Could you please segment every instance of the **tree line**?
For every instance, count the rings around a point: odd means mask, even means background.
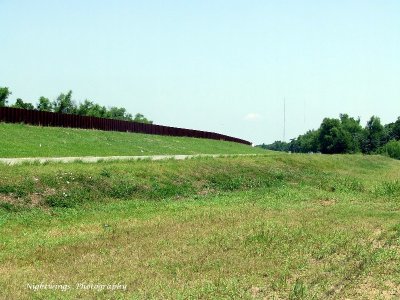
[[[122,107],[105,107],[87,99],[82,102],[77,102],[72,99],[72,92],[71,90],[66,93],[61,93],[54,101],[50,101],[48,98],[41,96],[36,104],[31,104],[33,103],[23,101],[21,98],[17,98],[14,104],[10,105],[9,107],[24,109],[43,111],[60,113],[73,114],[84,116],[89,116],[122,120],[139,122],[143,123],[152,124],[153,122],[140,113],[137,113],[134,117],[132,114],[128,113],[126,109]],[[12,94],[8,87],[0,87],[0,107],[4,107],[8,106],[8,97]]]
[[[380,118],[376,116],[372,116],[368,121],[365,127],[361,127],[360,119],[351,117],[347,114],[340,114],[339,118],[325,118],[317,130],[310,130],[304,134],[293,139],[289,142],[277,141],[271,144],[258,145],[264,149],[300,153],[320,152],[326,154],[360,153],[369,154],[387,154],[392,157],[400,159],[400,117],[394,122],[384,125],[381,122]]]

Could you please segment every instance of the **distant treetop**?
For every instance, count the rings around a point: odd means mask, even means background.
[[[11,107],[16,108],[52,112],[72,114],[105,118],[138,122],[152,124],[153,122],[140,113],[137,113],[134,118],[132,114],[128,113],[126,109],[121,107],[111,107],[107,108],[91,101],[87,99],[82,103],[74,101],[72,98],[72,90],[69,90],[66,94],[62,93],[53,101],[51,101],[47,98],[42,96],[38,99],[38,103],[35,105],[29,102],[25,102],[19,97]],[[7,100],[11,93],[7,87],[0,87],[0,107],[3,107],[7,106]]]
[[[386,145],[390,143],[391,149],[395,147],[396,143],[392,143],[400,140],[400,117],[393,123],[382,125],[379,117],[372,116],[364,128],[360,124],[360,119],[351,117],[346,114],[340,114],[339,119],[331,118],[325,118],[317,130],[311,130],[304,134],[293,139],[289,142],[277,141],[269,145],[263,144],[259,146],[265,149],[279,151],[307,153],[312,152],[319,152],[328,154],[357,153],[361,152],[366,154],[377,153],[382,153],[383,149],[389,149]]]

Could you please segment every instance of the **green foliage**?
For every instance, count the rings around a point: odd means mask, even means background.
[[[15,186],[11,185],[0,185],[0,194],[9,194],[13,193],[17,191],[17,188]]]
[[[351,135],[345,130],[343,128],[340,120],[336,119],[325,118],[322,123],[319,131],[318,142],[319,140],[320,149],[322,153],[330,154],[337,153],[344,153],[349,152],[350,145],[351,141]]]
[[[41,96],[39,99],[39,101],[36,108],[40,111],[45,111],[49,112],[53,111],[52,103],[51,102],[48,98]]]
[[[82,164],[76,163],[64,165],[60,171],[60,165],[54,164],[43,166],[14,166],[14,170],[21,169],[21,174],[12,180],[0,181],[0,196],[5,195],[13,199],[29,199],[33,194],[37,198],[43,198],[40,202],[49,207],[62,207],[67,208],[83,205],[93,200],[100,201],[104,199],[122,199],[139,198],[157,200],[185,197],[190,195],[247,190],[257,188],[281,186],[284,180],[292,180],[291,173],[279,168],[270,168],[269,164],[265,162],[266,156],[261,156],[257,160],[260,164],[254,164],[243,168],[242,164],[248,161],[254,161],[254,157],[199,159],[194,159],[177,162],[173,160],[156,162],[142,161],[89,164]],[[26,172],[30,168],[34,168],[38,171],[33,175]],[[5,166],[0,166],[3,176],[8,176],[4,171]],[[212,166],[207,168],[211,162]]]
[[[244,177],[239,174],[236,176],[232,176],[225,174],[216,174],[211,176],[208,180],[209,180],[208,186],[211,188],[215,189],[219,189],[223,191],[231,191],[238,190],[243,187],[244,187],[244,182],[247,178]]]
[[[107,114],[107,108],[98,104],[94,104],[90,106],[89,107],[87,113],[84,115],[88,116],[92,116],[95,117],[104,118],[108,117]]]
[[[14,196],[18,198],[26,196],[28,193],[32,192],[32,187],[30,181],[25,180],[20,186],[16,186],[11,184],[8,184],[4,185],[0,184],[0,195],[2,194],[10,196]]]
[[[296,300],[305,299],[306,295],[306,287],[304,284],[304,283],[297,279],[289,296],[289,300]]]
[[[294,139],[290,142],[289,149],[292,152],[298,152],[302,153],[317,152],[319,151],[319,146],[318,142],[319,132],[318,130],[311,130],[306,133],[307,134],[301,135],[296,139]]]
[[[103,118],[107,117],[107,111],[106,107],[100,105],[86,99],[83,103],[80,103],[77,109],[77,113],[78,115],[87,116],[98,117]]]
[[[360,181],[352,177],[344,176],[334,176],[331,181],[327,183],[327,186],[325,186],[326,190],[341,192],[351,193],[354,192],[363,192],[366,190],[364,184]]]
[[[143,123],[152,124],[153,122],[145,117],[143,114],[137,113],[133,119],[132,114],[128,113],[126,109],[122,107],[117,107],[113,106],[108,109],[104,106],[102,106],[87,99],[82,103],[75,104],[77,103],[72,100],[72,92],[70,89],[66,94],[62,93],[52,102],[46,97],[40,97],[36,106],[36,110],[42,111],[55,112],[60,113],[73,114],[103,118],[107,118],[120,120],[133,121]],[[0,88],[0,107],[6,106],[8,97],[11,93],[6,86],[5,88]],[[22,99],[18,98],[12,107],[16,108],[33,110],[35,107],[32,103],[25,103]]]
[[[132,115],[128,113],[127,112],[125,108],[112,107],[107,111],[106,116],[108,118],[120,120],[126,120],[131,121],[132,119]]]
[[[78,206],[78,205],[81,206],[91,199],[90,192],[89,190],[85,189],[75,189],[73,190],[68,190],[64,192],[61,192],[55,195],[51,195],[46,197],[45,199],[45,203],[44,204],[48,205],[50,207],[57,208],[55,207],[62,208],[70,208]]]
[[[375,194],[379,196],[382,196],[392,198],[398,200],[398,199],[400,195],[400,182],[399,180],[395,180],[393,181],[384,181],[379,184],[375,189]]]
[[[398,284],[400,217],[399,203],[400,191],[398,171],[400,162],[381,156],[346,155],[338,156],[269,153],[261,156],[175,161],[104,162],[96,164],[64,164],[0,166],[0,185],[9,186],[19,189],[27,185],[25,177],[34,180],[35,188],[29,195],[42,204],[21,209],[9,196],[0,207],[0,257],[3,273],[0,279],[3,298],[14,299],[16,291],[21,299],[91,298],[134,299],[152,298],[176,299],[323,299],[331,297],[340,299],[379,298],[378,293],[390,293]],[[48,290],[34,291],[21,287],[21,277],[27,282],[105,282],[127,282],[127,291],[95,291],[71,289],[65,292]],[[319,183],[324,180],[332,185],[342,178],[334,193],[320,188]],[[263,183],[256,188],[248,188],[247,183],[256,179]],[[353,285],[354,277],[361,282],[368,282],[366,288]],[[280,184],[266,185],[274,178],[281,180]],[[129,288],[129,283],[140,283],[140,288]],[[134,186],[139,188],[135,191],[128,190]],[[113,187],[117,193],[111,196]],[[77,272],[77,267],[86,272]]]
[[[386,143],[391,140],[399,140],[400,136],[400,116],[395,123],[391,123],[383,126],[378,117],[374,116],[369,120],[365,128],[360,125],[360,119],[351,117],[347,114],[340,114],[340,119],[329,118],[325,118],[321,124],[319,130],[309,130],[306,134],[301,135],[287,143],[281,141],[277,141],[269,145],[263,144],[258,147],[266,149],[278,151],[287,151],[303,153],[316,152],[320,152],[328,154],[355,153],[362,152],[368,154],[387,151],[383,149],[379,150]],[[391,150],[387,150],[391,153],[395,152],[395,146],[391,144]]]
[[[143,114],[138,113],[134,116],[136,117],[132,120],[135,122],[150,124],[154,123],[152,122],[154,121],[148,120],[146,117],[145,118]]]
[[[15,104],[12,105],[13,108],[26,109],[33,110],[34,108],[33,104],[25,102],[20,98],[18,98],[15,103]]]
[[[343,129],[347,136],[350,136],[350,140],[347,145],[348,147],[346,152],[349,153],[356,153],[361,151],[361,147],[364,136],[364,132],[362,127],[360,124],[360,119],[355,119],[346,114],[342,114],[340,115],[341,125],[342,129]]]
[[[128,198],[134,195],[134,194],[138,189],[137,185],[133,182],[129,180],[120,180],[116,182],[109,188],[108,193],[111,197],[121,199]]]
[[[0,107],[3,107],[7,105],[7,99],[12,93],[9,91],[8,87],[0,87]]]
[[[67,94],[62,93],[58,96],[56,100],[52,103],[53,107],[53,111],[59,113],[65,113],[72,114],[76,113],[77,109],[75,102],[72,99],[72,90],[71,90],[66,93]]]
[[[11,203],[5,202],[0,202],[0,211],[1,209],[3,210],[10,213],[13,212],[14,212],[14,213],[19,211],[21,209],[15,205]]]
[[[153,179],[151,183],[151,187],[148,195],[149,199],[162,200],[169,198],[177,198],[187,196],[193,194],[194,190],[191,183],[181,179],[177,181],[173,182],[169,180],[162,181],[157,179]]]
[[[373,115],[369,121],[368,121],[366,126],[365,129],[365,137],[364,142],[362,146],[364,154],[365,153],[372,153],[378,150],[378,148],[382,146],[385,142],[387,138],[383,125],[382,125],[379,117],[374,116]]]
[[[89,111],[91,110],[94,105],[94,103],[93,102],[88,100],[89,99],[85,99],[83,103],[80,103],[77,109],[77,113],[78,115],[82,115],[84,116],[89,115]]]
[[[399,159],[400,161],[400,141],[395,141],[393,140],[389,142],[382,147],[380,148],[379,153],[390,157],[395,159]]]
[[[282,151],[286,152],[290,150],[289,149],[290,144],[282,141],[276,141],[273,143],[268,145],[266,144],[259,145],[258,147],[260,147],[264,149],[275,151]]]
[[[396,122],[388,124],[385,125],[385,130],[389,141],[390,140],[400,140],[400,116],[396,121]]]
[[[395,122],[391,132],[390,133],[390,138],[397,139],[395,140],[400,140],[400,117],[399,117],[396,122]]]

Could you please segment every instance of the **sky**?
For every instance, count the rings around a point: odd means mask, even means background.
[[[394,122],[400,114],[400,0],[328,1],[250,1],[221,0],[185,1],[106,1],[98,0],[40,1],[0,0],[0,86],[9,87],[12,92],[11,104],[17,97],[29,102],[36,102],[41,95],[53,100],[62,92],[73,91],[73,99],[79,102],[88,99],[106,106],[122,106],[133,114],[140,112],[157,124],[217,132],[248,140],[256,144],[294,138],[310,129],[317,129],[324,117],[338,117],[341,112],[360,118],[363,126],[372,115],[380,116],[383,123]],[[286,103],[286,130],[284,136],[284,98]]]

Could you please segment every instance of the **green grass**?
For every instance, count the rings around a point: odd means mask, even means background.
[[[137,155],[180,154],[239,154],[266,153],[263,150],[246,145],[237,143],[205,139],[182,137],[175,137],[118,132],[111,132],[65,128],[31,126],[20,124],[12,124],[0,123],[0,157],[6,158],[13,157],[58,157],[91,156],[126,156]]]
[[[184,160],[61,164],[0,166],[0,244],[0,295],[6,299],[241,299],[387,299],[400,297],[400,162],[382,156],[341,155],[294,155],[267,152],[264,156],[249,157],[205,158]],[[127,291],[97,291],[75,289],[77,283],[109,284],[122,283],[127,285]],[[26,285],[39,283],[71,285],[69,291],[29,290]]]

